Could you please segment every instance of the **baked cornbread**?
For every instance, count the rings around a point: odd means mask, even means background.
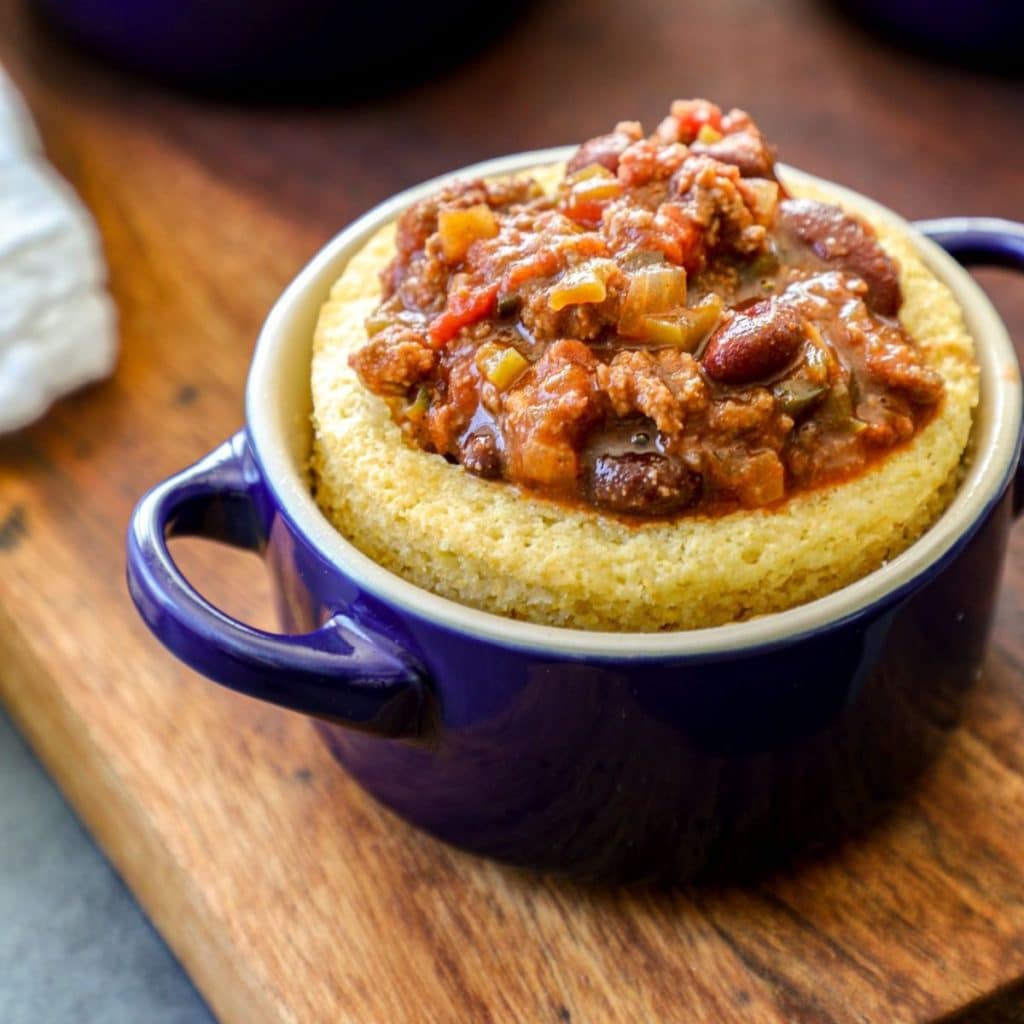
[[[972,345],[953,294],[927,270],[898,224],[853,209],[871,223],[885,252],[895,259],[903,298],[898,320],[915,340],[924,363],[942,377],[943,398],[907,443],[895,446],[860,475],[793,493],[780,503],[665,519],[629,520],[596,508],[556,501],[505,481],[484,479],[409,442],[384,401],[364,386],[349,359],[367,343],[366,321],[381,300],[380,274],[395,254],[395,226],[384,227],[349,263],[322,312],[316,333],[312,370],[315,439],[312,460],[317,502],[338,529],[370,557],[412,582],[457,601],[495,613],[546,624],[623,632],[703,628],[776,611],[825,595],[874,570],[912,543],[940,515],[956,488],[979,393]],[[791,196],[829,203],[839,199],[827,188],[784,180]],[[544,189],[553,189],[564,173],[559,165],[531,172]]]

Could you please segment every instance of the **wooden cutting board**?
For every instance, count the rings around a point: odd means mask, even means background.
[[[115,380],[62,403],[43,424],[0,442],[0,693],[15,719],[218,1014],[227,1022],[400,1021],[912,1022],[1024,1020],[1024,527],[1015,533],[990,658],[967,719],[915,796],[866,836],[819,860],[790,868],[750,886],[675,892],[595,890],[521,875],[446,849],[378,808],[329,759],[306,720],[218,689],[176,664],[138,624],[123,585],[123,537],[129,512],[143,488],[204,453],[241,424],[245,367],[258,325],[280,287],[335,229],[398,187],[470,160],[595,133],[615,118],[640,114],[651,124],[672,96],[703,93],[752,106],[791,162],[860,187],[912,215],[999,213],[1024,220],[1022,86],[926,65],[881,48],[810,3],[754,3],[565,2],[541,4],[489,52],[441,80],[379,102],[301,110],[242,108],[178,97],[115,75],[55,45],[11,0],[0,0],[0,56],[27,94],[52,157],[98,216],[122,318],[123,357]],[[189,573],[224,607],[258,624],[270,625],[267,589],[257,561],[195,543],[177,548]],[[1024,288],[990,277],[1011,327],[1024,337]],[[757,17],[759,45],[751,52],[743,42]],[[951,143],[949,109],[964,112]]]

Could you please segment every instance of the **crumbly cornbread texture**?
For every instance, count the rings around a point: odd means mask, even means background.
[[[633,525],[587,508],[563,506],[523,492],[505,482],[485,480],[405,442],[383,401],[363,388],[347,359],[365,340],[364,320],[380,299],[379,272],[394,253],[394,224],[384,227],[350,261],[322,311],[316,332],[312,365],[314,440],[312,460],[317,502],[339,531],[370,557],[415,584],[462,603],[502,615],[544,624],[611,631],[663,631],[708,627],[781,610],[826,595],[875,570],[918,538],[944,510],[956,488],[978,398],[978,375],[972,343],[953,295],[925,266],[899,228],[852,207],[873,224],[885,249],[898,260],[905,300],[899,316],[946,384],[945,400],[934,418],[907,444],[850,481],[796,495],[777,508],[739,511],[716,518],[691,517]],[[793,194],[838,203],[828,189],[786,183]],[[545,187],[553,187],[561,176],[561,165],[532,172]]]

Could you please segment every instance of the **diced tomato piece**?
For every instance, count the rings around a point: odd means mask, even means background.
[[[690,273],[698,271],[702,262],[702,248],[703,232],[701,228],[681,207],[674,203],[664,203],[658,208],[653,225],[655,232],[651,240],[654,246],[662,251],[670,261],[683,266]]]
[[[549,247],[537,249],[511,264],[507,272],[501,289],[503,293],[514,292],[527,281],[556,273],[568,263],[577,263],[595,257],[602,258],[610,255],[607,241],[595,231],[584,231],[578,227],[574,233],[553,239]]]
[[[506,292],[512,292],[525,282],[534,278],[545,276],[555,272],[559,266],[559,260],[557,254],[550,249],[540,249],[512,264],[507,273],[504,285]]]
[[[601,224],[604,209],[606,205],[607,200],[597,200],[581,199],[577,197],[570,197],[563,207],[564,211],[570,218],[591,228],[595,228]]]
[[[695,100],[676,100],[671,107],[671,115],[676,118],[679,126],[680,141],[689,144],[696,138],[702,126],[706,124],[721,132],[722,120],[722,111],[718,106],[703,99]]]
[[[428,329],[428,337],[431,344],[435,349],[440,349],[464,327],[483,318],[494,310],[499,285],[494,284],[480,288],[468,288],[456,290],[449,294],[446,309],[431,322]]]
[[[654,216],[654,226],[663,244],[658,246],[672,262],[685,267],[691,273],[700,268],[703,231],[698,223],[681,208],[674,203],[664,203],[657,208],[657,212]]]

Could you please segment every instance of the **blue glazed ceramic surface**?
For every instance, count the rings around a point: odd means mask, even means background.
[[[33,0],[47,19],[75,40],[101,54],[144,74],[187,84],[253,89],[275,96],[299,87],[339,82],[354,91],[381,91],[468,52],[503,29],[523,5],[522,0],[486,6],[470,0],[438,0],[430,4],[411,4],[395,0],[360,3],[337,0]],[[377,49],[365,40],[387,39],[389,59],[383,62]],[[461,25],[461,32],[452,33],[451,25]]]
[[[1015,499],[1020,502],[1021,395],[1017,363],[998,317],[970,279],[931,243],[921,240],[922,254],[958,293],[981,352],[983,403],[976,427],[978,451],[952,507],[925,537],[887,567],[821,601],[747,623],[676,634],[604,634],[537,626],[492,616],[428,594],[376,566],[344,541],[317,512],[302,474],[309,437],[294,424],[308,421],[309,346],[314,321],[327,289],[363,238],[418,194],[415,189],[373,212],[334,240],[283,296],[264,329],[250,379],[247,430],[142,498],[129,533],[129,584],[141,614],[159,638],[181,659],[224,685],[311,714],[334,756],[375,797],[404,818],[450,843],[520,865],[595,878],[681,877],[746,868],[796,848],[822,845],[864,824],[918,776],[957,721],[964,697],[981,669]],[[275,584],[283,635],[258,632],[224,616],[191,590],[167,554],[166,538],[196,534],[265,553]],[[1024,228],[999,221],[942,221],[924,227],[964,259],[1024,263]],[[482,171],[515,170],[562,154],[549,152],[491,163]]]
[[[867,23],[900,42],[943,54],[990,65],[997,64],[1020,73],[1020,41],[1024,32],[1024,7],[1016,0],[933,0],[836,0],[837,3]]]

